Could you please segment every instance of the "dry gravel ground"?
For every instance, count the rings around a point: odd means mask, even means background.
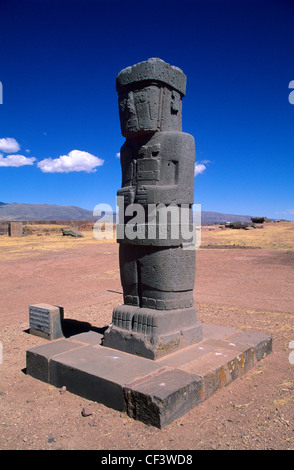
[[[66,319],[75,321],[86,330],[92,327],[102,328],[110,323],[112,310],[122,300],[118,263],[118,248],[116,243],[95,241],[90,231],[83,239],[69,239],[56,232],[46,236],[31,235],[17,239],[0,236],[0,340],[3,346],[3,360],[0,366],[0,450],[157,450],[161,452],[187,450],[294,450],[294,365],[290,358],[289,343],[294,340],[294,224],[270,224],[262,230],[239,231],[203,228],[202,247],[197,253],[197,274],[194,294],[199,321],[271,334],[273,338],[273,352],[247,373],[182,417],[161,430],[132,420],[126,415],[34,379],[25,373],[26,350],[47,340],[28,334],[28,305],[41,302],[64,306]]]

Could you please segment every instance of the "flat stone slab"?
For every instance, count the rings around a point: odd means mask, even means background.
[[[238,377],[242,375],[272,351],[272,339],[270,335],[244,331],[215,325],[203,324],[203,341],[154,361],[100,345],[104,335],[91,331],[63,339],[56,340],[27,350],[27,374],[37,379],[59,387],[66,386],[68,391],[117,410],[126,412],[129,416],[150,425],[161,428],[180,417],[211,396],[219,389],[226,386]]]

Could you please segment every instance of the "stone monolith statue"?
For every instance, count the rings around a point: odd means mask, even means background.
[[[117,228],[121,282],[123,288],[124,304],[114,309],[111,324],[104,334],[104,346],[110,347],[151,359],[155,359],[202,340],[202,327],[198,322],[193,300],[193,291],[195,279],[195,253],[192,208],[194,197],[194,174],[195,152],[194,140],[191,135],[182,132],[182,101],[186,87],[186,76],[179,68],[169,65],[157,57],[121,70],[117,77],[116,84],[119,100],[119,112],[122,134],[126,139],[121,149],[122,187],[118,190],[120,214],[120,219]]]

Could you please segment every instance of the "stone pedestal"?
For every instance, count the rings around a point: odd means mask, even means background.
[[[153,360],[198,342],[202,340],[202,326],[196,321],[196,309],[193,307],[184,309],[166,310],[163,311],[145,308],[133,307],[126,305],[115,308],[113,315],[113,324],[105,331],[103,344],[108,347],[117,349]]]
[[[210,397],[218,390],[226,386],[245,373],[259,361],[264,359],[272,350],[272,338],[268,335],[214,325],[202,324],[203,336],[202,341],[156,360],[151,360],[103,346],[103,335],[92,331],[87,332],[32,348],[27,351],[26,366],[26,373],[32,377],[60,388],[66,386],[68,391],[116,410],[123,411],[132,418],[156,427],[162,428],[183,415]]]

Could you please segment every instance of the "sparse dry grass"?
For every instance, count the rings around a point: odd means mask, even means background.
[[[76,238],[69,236],[62,236],[61,228],[66,226],[52,225],[33,225],[29,226],[30,234],[22,237],[9,237],[6,235],[0,236],[0,255],[2,260],[7,259],[17,259],[28,255],[33,256],[38,254],[42,251],[55,251],[73,249],[89,243],[92,244],[111,243],[115,242],[115,233],[113,239],[96,240],[92,230],[81,230],[84,238]],[[212,245],[221,248],[227,245],[231,246],[252,247],[267,249],[273,249],[294,250],[294,222],[289,222],[285,223],[272,223],[264,224],[263,228],[245,230],[227,229],[221,229],[218,225],[214,226],[206,226],[202,227],[201,238],[201,247]]]
[[[241,229],[229,229],[231,228],[220,229],[218,225],[202,228],[201,237],[201,247],[209,244],[212,245],[217,245],[221,248],[222,245],[234,245],[244,247],[253,247],[267,249],[277,249],[294,250],[294,222],[282,222],[280,223],[265,223],[262,228],[251,229],[247,230]]]
[[[21,237],[11,237],[4,235],[0,237],[0,255],[2,260],[9,259],[17,259],[28,255],[33,256],[38,255],[42,251],[56,251],[79,248],[82,245],[89,244],[113,243],[115,240],[108,239],[98,240],[94,237],[92,230],[81,231],[84,237],[82,238],[77,238],[69,236],[63,236],[61,229],[66,227],[63,225],[35,225],[30,227],[30,233],[28,235]]]

